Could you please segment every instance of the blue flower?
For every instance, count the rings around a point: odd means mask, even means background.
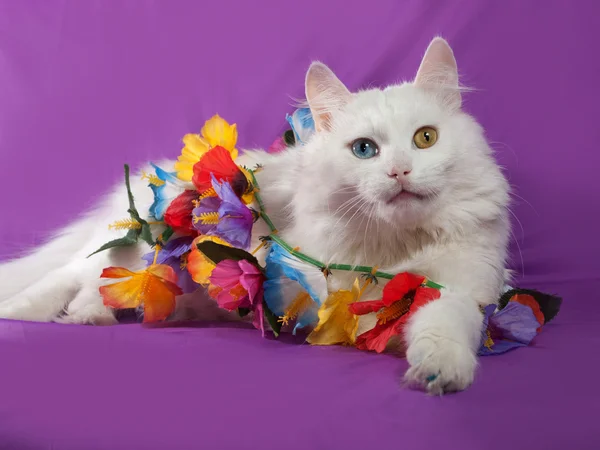
[[[162,220],[166,210],[173,199],[184,190],[181,182],[177,177],[175,172],[168,172],[153,164],[151,164],[155,170],[155,175],[144,175],[149,181],[149,186],[152,190],[154,195],[154,200],[149,210],[151,216],[158,220]]]
[[[317,310],[327,296],[327,281],[321,270],[300,260],[291,254],[276,242],[272,242],[266,260],[265,272],[267,280],[264,284],[264,298],[270,310],[279,317],[296,318],[296,324],[293,331],[294,335],[297,329],[314,324],[318,321]],[[304,291],[308,295],[303,305],[294,305]]]
[[[308,108],[299,108],[291,116],[286,114],[286,119],[292,128],[297,143],[304,145],[315,131],[315,126],[310,109]]]

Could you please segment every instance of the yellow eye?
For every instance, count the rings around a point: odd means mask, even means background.
[[[432,127],[426,127],[421,128],[417,130],[413,137],[413,141],[418,149],[422,149],[431,148],[436,142],[438,137],[437,130]]]

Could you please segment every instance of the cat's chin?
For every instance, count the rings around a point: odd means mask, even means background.
[[[381,218],[396,227],[404,225],[411,226],[424,217],[428,206],[430,202],[429,198],[405,191],[402,192],[385,201],[380,202],[378,212]]]
[[[397,205],[404,206],[408,204],[408,202],[422,202],[427,200],[426,197],[417,193],[408,191],[403,189],[402,191],[394,195],[386,201],[386,204],[391,205]]]

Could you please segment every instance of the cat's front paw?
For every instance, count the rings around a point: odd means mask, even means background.
[[[409,346],[406,355],[410,367],[405,376],[408,382],[424,388],[431,394],[435,395],[464,390],[472,383],[477,363],[476,357],[469,348],[454,341],[442,338],[428,336],[415,339]]]

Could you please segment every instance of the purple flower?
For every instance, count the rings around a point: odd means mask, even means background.
[[[197,207],[193,211],[193,227],[204,235],[211,235],[219,237],[234,246],[245,250],[249,249],[252,226],[254,221],[252,212],[237,196],[228,182],[219,183],[213,176],[212,183],[216,196],[208,196],[200,200]]]
[[[485,308],[484,315],[484,326],[482,334],[482,343],[478,353],[481,355],[487,355],[500,354],[508,351],[514,348],[527,346],[537,334],[540,323],[536,318],[531,308],[515,301],[510,301],[503,309],[496,311],[496,305],[489,305]]]
[[[193,237],[182,237],[169,240],[159,252],[157,257],[156,264],[166,264],[173,268],[178,277],[177,283],[184,293],[192,293],[200,286],[193,281],[186,267],[187,263],[187,256],[191,249]],[[150,252],[141,258],[146,261],[148,265],[152,265],[154,258],[154,252]]]

